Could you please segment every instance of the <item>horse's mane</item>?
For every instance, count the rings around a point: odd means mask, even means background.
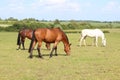
[[[66,39],[69,44],[69,40],[67,36],[64,31],[62,31],[58,26],[57,30],[58,28],[63,34],[62,35],[65,39],[66,37]]]

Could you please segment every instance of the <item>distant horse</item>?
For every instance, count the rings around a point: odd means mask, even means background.
[[[33,31],[32,29],[21,29],[18,33],[17,43],[18,47],[19,45],[18,50],[21,49],[21,43],[24,51],[25,50],[25,46],[24,45],[26,37],[27,38],[31,40],[32,39],[32,35]],[[50,44],[46,44],[47,49],[50,49]]]
[[[55,54],[57,57],[57,46],[60,41],[62,41],[64,45],[64,50],[68,56],[70,53],[70,47],[71,43],[70,45],[69,42],[68,38],[64,32],[59,28],[54,28],[50,29],[46,28],[40,28],[36,29],[33,33],[33,35],[29,49],[30,56],[28,57],[32,58],[33,56],[32,57],[32,52],[34,48],[34,47],[36,44],[37,41],[38,43],[38,47],[37,48],[39,57],[42,58],[41,52],[40,49],[42,45],[42,43],[43,41],[47,43],[54,43],[52,50],[50,54],[50,59],[52,57],[53,53],[54,49],[55,50]]]
[[[98,46],[98,37],[101,37],[102,41],[102,45],[105,46],[106,46],[106,41],[104,33],[99,29],[83,29],[81,32],[80,47],[82,44],[83,39],[84,41],[84,45],[86,45],[85,39],[88,35],[88,37],[92,37],[95,38],[94,43],[96,46],[97,48]]]

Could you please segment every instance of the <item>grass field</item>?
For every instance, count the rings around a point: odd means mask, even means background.
[[[33,51],[34,56],[33,59],[29,59],[28,56],[29,56],[28,51],[29,50],[16,50],[17,46],[16,43],[17,33],[15,32],[0,32],[0,80],[119,80],[120,78],[120,29],[109,29],[110,33],[107,33],[105,34],[107,39],[107,46],[105,47],[101,47],[101,43],[99,41],[99,47],[90,46],[92,42],[92,39],[88,37],[86,41],[89,46],[83,47],[76,46],[78,45],[78,41],[80,34],[76,33],[72,34],[67,34],[71,43],[72,43],[71,50],[71,55],[69,56],[65,56],[65,52],[63,50],[63,45],[61,42],[58,46],[58,56],[53,56],[53,57],[49,59],[49,55],[50,51],[46,50],[46,49],[43,42],[41,53],[42,52],[44,59],[40,59],[36,56],[38,55],[36,50]],[[26,43],[26,48],[28,49],[30,41],[28,39]],[[98,40],[101,41],[101,39]]]

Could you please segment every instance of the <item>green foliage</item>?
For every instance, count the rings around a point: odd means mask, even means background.
[[[110,31],[106,30],[104,30],[103,33],[110,33]]]
[[[57,18],[54,22],[55,26],[57,24],[60,24],[60,22]]]
[[[61,20],[61,21],[57,19],[53,21],[41,20],[42,21],[32,18],[27,18],[22,20],[18,20],[12,17],[9,18],[5,20],[0,19],[0,25],[1,23],[0,27],[1,25],[0,31],[17,31],[23,28],[29,28],[33,29],[40,28],[53,28],[58,27],[64,30],[71,30],[86,29],[86,28],[88,29],[101,28],[99,29],[108,28],[120,28],[120,24],[119,20],[118,22],[108,22],[92,21],[79,21],[73,20],[67,21],[63,20],[65,21]],[[2,27],[7,26],[4,28]]]
[[[49,28],[50,26],[49,25],[51,24],[47,24],[38,22],[24,22],[20,21],[22,22],[17,22],[15,23],[11,26],[5,28],[5,31],[18,31],[23,28],[28,28],[32,29],[41,28]]]
[[[19,20],[12,17],[8,17],[10,18],[4,20],[9,21],[17,21]]]

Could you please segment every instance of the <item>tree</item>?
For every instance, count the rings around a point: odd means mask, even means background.
[[[60,24],[60,22],[57,18],[54,22],[54,25],[59,24]]]
[[[10,18],[6,19],[6,21],[17,21],[19,20],[12,17],[8,17]]]

